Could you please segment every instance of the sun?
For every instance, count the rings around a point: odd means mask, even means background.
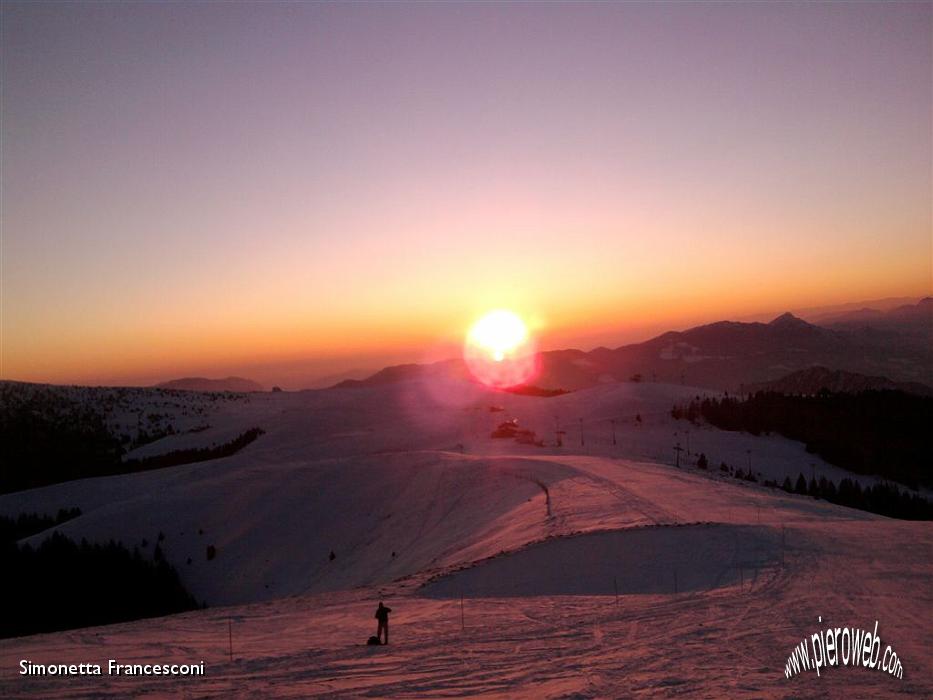
[[[512,352],[523,344],[528,337],[528,331],[526,325],[515,313],[505,310],[496,310],[486,314],[475,323],[470,330],[468,337],[469,342],[487,351],[494,361],[501,362],[506,358],[507,354]]]
[[[512,311],[501,309],[487,312],[471,326],[464,343],[464,358],[472,374],[482,383],[499,388],[509,387],[527,382],[536,371],[537,359],[529,329],[523,320]]]

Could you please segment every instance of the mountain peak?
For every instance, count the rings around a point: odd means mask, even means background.
[[[772,320],[768,325],[775,327],[800,327],[809,326],[810,324],[789,312],[785,312],[785,313]]]

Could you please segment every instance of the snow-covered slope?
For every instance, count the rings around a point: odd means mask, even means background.
[[[206,679],[91,680],[27,679],[0,675],[0,694],[149,693],[390,696],[499,694],[505,696],[623,697],[630,694],[732,696],[864,693],[933,692],[930,627],[915,624],[933,611],[931,524],[896,521],[731,479],[719,472],[672,466],[677,441],[697,453],[779,479],[788,474],[844,475],[789,441],[690,427],[669,419],[670,407],[698,393],[696,389],[656,384],[611,384],[548,399],[490,392],[473,385],[435,380],[354,389],[256,395],[212,417],[212,432],[258,424],[267,433],[230,458],[149,472],[77,481],[0,497],[0,513],[81,507],[83,515],[59,528],[73,537],[122,540],[130,546],[164,535],[162,548],[189,588],[212,608],[170,618],[0,642],[0,667],[13,670],[21,657],[44,663],[95,657],[148,660],[203,658],[209,667]],[[838,625],[873,625],[904,659],[903,681],[860,669],[834,669],[785,681],[782,668],[794,645],[818,628],[817,615]],[[381,595],[394,610],[391,647],[374,649],[358,646],[372,631],[372,609]],[[490,438],[491,429],[509,417],[546,439],[543,447]],[[207,432],[168,436],[146,447],[154,453],[214,438]],[[227,620],[233,620],[234,661],[228,661]],[[565,431],[562,448],[552,445],[557,427]],[[206,546],[214,545],[218,555],[208,562]]]

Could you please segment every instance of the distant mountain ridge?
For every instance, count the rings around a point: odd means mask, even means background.
[[[181,378],[160,383],[154,386],[159,388],[203,392],[236,392],[240,393],[265,391],[263,387],[256,382],[240,377],[231,376],[219,379],[213,379],[201,377],[191,377]]]
[[[573,349],[543,352],[539,355],[540,371],[532,382],[541,388],[574,390],[606,382],[630,380],[664,382],[738,392],[747,385],[775,381],[795,372],[818,366],[903,383],[933,384],[933,345],[930,341],[933,324],[931,298],[881,313],[895,322],[880,328],[815,325],[786,312],[768,323],[721,321],[681,331],[669,331],[647,341],[611,349],[602,347],[587,352]],[[367,378],[335,385],[344,388],[377,385],[426,375],[441,374],[463,377],[469,376],[460,358],[429,365],[410,364],[388,367]]]
[[[819,319],[818,324],[829,327],[862,326],[873,327],[896,327],[918,322],[933,325],[933,297],[926,297],[913,304],[901,305],[885,311],[869,307],[825,316]]]
[[[857,393],[870,390],[896,390],[924,396],[933,396],[933,388],[918,382],[896,382],[885,377],[872,376],[839,370],[833,370],[819,366],[797,371],[774,381],[748,385],[744,389],[751,394],[760,391],[771,391],[788,394],[814,395],[824,389],[834,393]]]

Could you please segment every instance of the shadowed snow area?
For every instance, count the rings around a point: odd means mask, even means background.
[[[429,583],[421,592],[432,597],[492,597],[558,595],[596,595],[664,593],[703,591],[735,584],[773,565],[780,555],[780,533],[766,527],[713,525],[685,525],[641,528],[561,537],[530,545],[522,550],[495,558]]]

